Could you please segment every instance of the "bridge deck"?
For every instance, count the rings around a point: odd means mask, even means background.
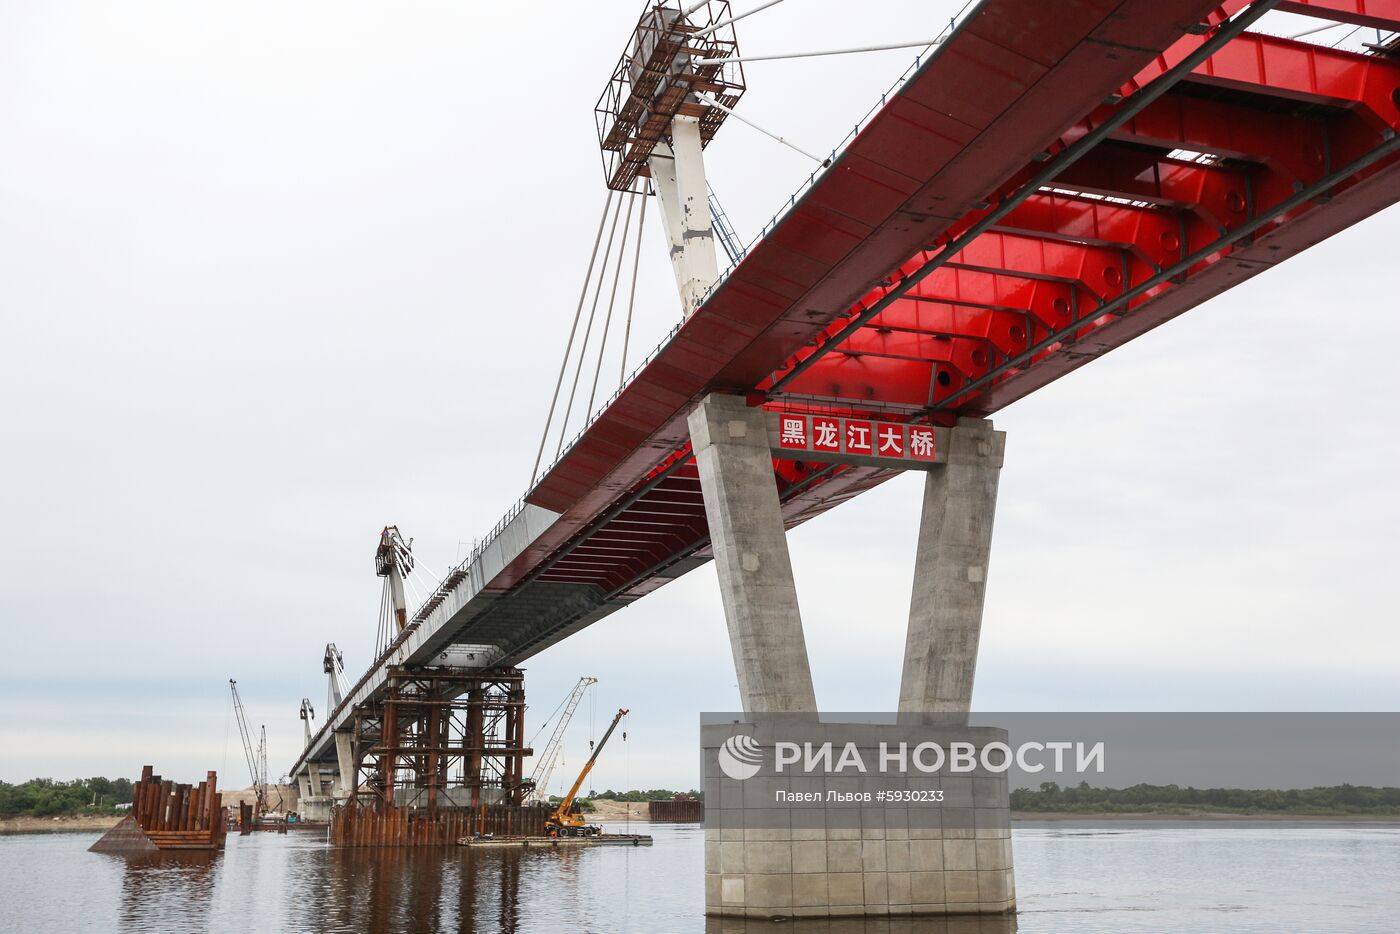
[[[305,758],[332,759],[331,734],[352,704],[375,695],[387,664],[425,664],[455,643],[479,646],[475,663],[516,663],[708,560],[708,535],[684,420],[692,404],[711,391],[741,392],[771,408],[869,413],[883,417],[950,425],[959,415],[986,415],[1400,199],[1400,56],[1382,51],[1365,55],[1246,32],[1234,36],[1229,17],[1271,6],[1385,30],[1400,30],[1400,0],[1231,0],[1223,5],[1199,0],[986,0],[889,96],[881,109],[556,462],[471,560],[453,572],[315,738]],[[891,477],[887,470],[778,460],[773,464],[787,523],[794,526]]]

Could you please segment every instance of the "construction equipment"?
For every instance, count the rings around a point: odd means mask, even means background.
[[[407,623],[407,607],[404,591],[404,580],[414,567],[414,559],[411,551],[412,539],[404,540],[396,526],[385,526],[375,553],[376,575],[386,579],[386,585],[389,589],[395,624],[395,633],[403,630]]]
[[[547,802],[547,787],[558,759],[564,733],[577,707],[590,686],[597,683],[597,678],[589,676],[582,676],[563,705],[563,711],[531,777],[533,788],[531,795],[532,801]]]
[[[579,791],[606,743],[623,717],[629,713],[628,709],[619,709],[613,720],[592,753],[569,792],[560,803],[553,814],[546,821],[546,829],[551,836],[595,836],[601,832],[601,827],[587,823],[581,815],[572,813],[572,807]]]
[[[313,707],[309,698],[303,698],[300,709],[300,718],[303,722],[305,746],[310,746],[312,732],[311,727],[311,723],[315,716],[315,712]]]
[[[229,682],[234,710],[238,724],[256,800],[255,811],[255,819],[259,819],[267,810],[267,775],[265,726],[262,731],[259,744],[255,750],[250,729],[247,722],[245,709],[238,693],[235,680],[230,678]]]
[[[339,707],[346,692],[346,686],[344,674],[343,655],[334,643],[327,643],[323,659],[323,671],[327,676],[327,709],[331,714]]]

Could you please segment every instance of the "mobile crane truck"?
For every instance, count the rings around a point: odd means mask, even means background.
[[[573,813],[572,808],[581,786],[589,774],[596,761],[621,719],[628,713],[628,709],[619,709],[612,722],[599,742],[568,793],[562,800],[552,815],[545,819],[546,832],[552,837],[591,837],[601,835],[601,826],[587,823],[581,814]]]

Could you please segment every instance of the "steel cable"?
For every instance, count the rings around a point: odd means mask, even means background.
[[[565,352],[557,379],[548,415],[531,475],[530,486],[534,486],[562,385],[562,381],[572,349],[574,339],[591,278],[608,212],[614,193],[610,188],[600,219],[584,282],[582,286]]]
[[[582,342],[569,398],[562,415],[559,439],[555,455],[556,459],[562,451],[567,435],[567,428],[576,396],[579,380],[599,302],[607,264],[611,256],[611,252],[621,214],[620,200],[614,213],[602,259],[602,270],[599,275],[589,316]]]
[[[614,271],[609,303],[603,328],[593,380],[587,405],[583,411],[586,420],[592,413],[615,305],[630,227],[630,221],[636,201],[636,192],[631,192],[628,200],[626,217],[623,222],[623,237],[618,249],[617,259]]]

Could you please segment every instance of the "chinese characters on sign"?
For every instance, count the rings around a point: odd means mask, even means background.
[[[784,451],[806,451],[819,455],[823,453],[898,460],[931,462],[937,460],[936,428],[932,426],[904,424],[834,416],[778,413],[777,448]]]

